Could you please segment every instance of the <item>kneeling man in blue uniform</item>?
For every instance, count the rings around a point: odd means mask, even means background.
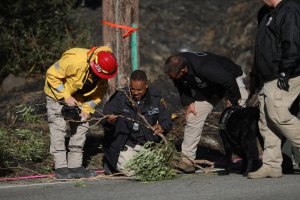
[[[120,172],[128,176],[133,176],[135,172],[128,171],[124,168],[125,164],[136,154],[141,150],[143,145],[148,141],[155,142],[160,142],[161,138],[158,134],[166,134],[171,130],[172,122],[169,112],[167,110],[164,100],[155,88],[151,87],[148,87],[147,77],[144,71],[140,70],[136,70],[131,74],[129,86],[115,92],[104,107],[103,113],[108,116],[102,123],[105,131],[104,144],[104,165],[105,173],[108,174]],[[142,118],[145,118],[152,127],[148,127]]]

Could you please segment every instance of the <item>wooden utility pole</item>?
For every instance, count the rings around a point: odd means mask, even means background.
[[[122,35],[128,31],[107,25],[103,25],[103,39],[104,45],[109,44],[113,49],[113,51],[118,61],[118,65],[119,67],[117,76],[113,79],[109,80],[109,94],[112,94],[116,88],[125,86],[128,84],[130,75],[132,70],[137,68],[139,64],[138,45],[138,33],[137,31],[132,35],[125,38],[124,39]],[[137,27],[139,23],[139,0],[103,0],[103,20],[107,21],[114,24],[123,25],[133,27]]]

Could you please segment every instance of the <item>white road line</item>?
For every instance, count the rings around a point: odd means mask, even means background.
[[[15,188],[24,187],[39,186],[57,185],[60,184],[71,184],[69,183],[73,184],[77,182],[75,181],[70,181],[68,182],[60,182],[44,183],[37,183],[33,184],[19,185],[12,185],[0,186],[0,189]]]

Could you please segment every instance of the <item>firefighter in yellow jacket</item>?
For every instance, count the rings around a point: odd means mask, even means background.
[[[63,53],[62,57],[47,70],[44,90],[46,94],[47,104],[47,114],[49,123],[51,144],[50,147],[50,153],[53,155],[55,164],[55,174],[56,178],[61,179],[79,178],[83,177],[88,178],[96,175],[95,171],[87,170],[82,166],[83,148],[88,130],[89,126],[88,120],[95,110],[95,106],[100,103],[108,88],[108,79],[113,78],[117,72],[117,61],[110,47],[106,46],[101,46],[90,49],[78,48],[73,48]],[[65,144],[66,130],[69,123],[71,133],[67,152]]]

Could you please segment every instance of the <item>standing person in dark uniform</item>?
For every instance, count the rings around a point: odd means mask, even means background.
[[[245,75],[242,70],[241,67],[226,57],[220,56],[207,52],[182,52],[168,58],[165,63],[165,73],[172,79],[180,94],[180,99],[183,106],[187,106],[186,115],[186,123],[184,133],[184,139],[182,145],[182,153],[186,155],[189,159],[194,160],[196,157],[197,144],[199,143],[204,123],[208,115],[216,104],[225,96],[228,98],[227,105],[230,106],[245,106],[245,103],[248,97],[248,93],[245,87],[244,81]],[[195,168],[188,159],[184,159],[177,168],[186,173],[194,172]]]
[[[133,171],[129,172],[124,169],[124,165],[137,153],[141,150],[143,145],[148,141],[155,142],[159,142],[161,138],[157,134],[166,134],[170,131],[172,123],[171,117],[167,110],[164,100],[154,88],[148,87],[147,77],[144,71],[136,70],[131,74],[130,81],[130,86],[116,92],[105,105],[103,112],[105,115],[109,115],[102,123],[105,129],[104,154],[104,166],[106,174],[118,172],[121,172],[128,176],[134,175]],[[141,116],[142,114],[152,127],[152,129],[146,126]]]
[[[260,10],[258,19],[260,20],[256,40],[254,63],[252,71],[252,76],[259,80],[258,86],[259,92],[258,96],[260,107],[260,118],[259,123],[260,131],[264,139],[263,164],[261,168],[255,172],[249,173],[247,177],[253,179],[270,177],[275,178],[282,176],[282,165],[281,136],[284,135],[296,148],[300,149],[300,122],[298,118],[290,113],[291,106],[300,92],[300,4],[299,0],[262,0],[266,5]],[[266,10],[266,6],[270,8],[270,12],[262,12],[262,9]]]

